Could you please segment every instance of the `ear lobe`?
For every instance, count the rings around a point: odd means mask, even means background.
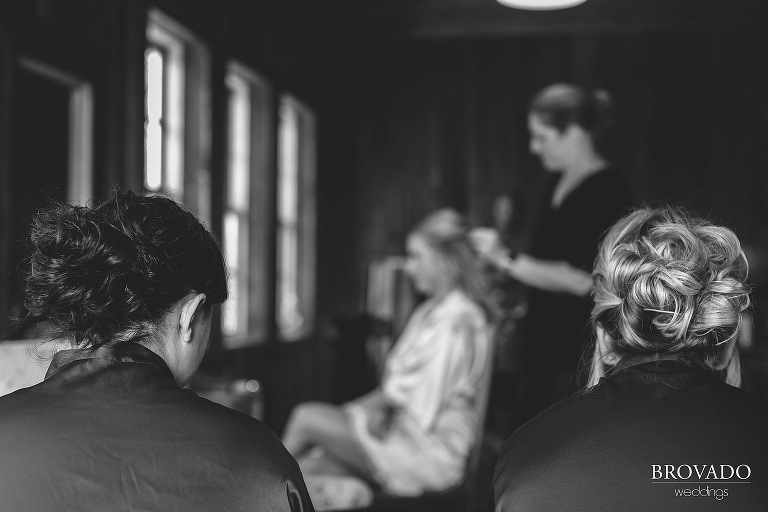
[[[596,325],[596,347],[595,349],[601,361],[610,365],[614,365],[618,363],[620,358],[613,348],[614,340],[601,324]]]
[[[716,358],[713,362],[713,367],[716,371],[720,371],[726,369],[730,363],[733,356],[733,353],[736,348],[736,344],[738,343],[738,334],[728,341],[720,357]]]
[[[193,334],[195,319],[203,314],[203,305],[206,299],[206,294],[196,294],[190,298],[183,304],[179,321],[180,336],[181,336],[182,341],[189,343],[193,338],[192,334]]]
[[[571,138],[569,139],[578,138],[583,138],[586,132],[581,126],[575,123],[570,123],[560,135],[564,138]]]

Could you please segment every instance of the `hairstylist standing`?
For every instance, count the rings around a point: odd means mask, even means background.
[[[543,167],[556,175],[538,211],[529,253],[515,255],[512,249],[504,246],[497,231],[484,228],[473,230],[472,237],[475,247],[484,258],[528,287],[529,310],[524,329],[524,345],[521,356],[523,393],[521,418],[528,419],[576,389],[575,374],[586,337],[590,308],[591,272],[600,237],[632,204],[632,196],[622,175],[607,161],[598,148],[600,139],[610,124],[610,99],[604,91],[589,92],[569,84],[554,84],[542,90],[534,98],[529,109],[530,151],[540,157]]]

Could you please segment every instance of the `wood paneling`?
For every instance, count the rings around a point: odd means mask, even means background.
[[[10,166],[11,150],[11,115],[0,115],[0,248],[6,248],[0,251],[0,286],[7,290],[9,285],[7,276],[11,273],[12,264],[10,249],[12,224],[11,220],[12,208],[11,199],[12,195]],[[7,113],[12,111],[13,105],[12,85],[15,68],[12,56],[12,39],[4,24],[0,22],[0,111]],[[11,303],[11,298],[8,293],[0,293],[0,333],[5,332],[8,320],[6,312],[10,311]]]
[[[147,14],[145,0],[127,0],[117,3],[98,24],[104,26],[106,31],[102,63],[107,68],[98,75],[95,90],[97,106],[94,113],[96,126],[102,129],[95,129],[95,181],[94,185],[97,196],[106,194],[113,186],[118,185],[127,190],[143,187],[144,142],[144,55]]]
[[[529,213],[544,174],[536,158],[529,154],[526,115],[528,101],[539,88],[559,80],[610,90],[615,102],[615,128],[610,155],[631,182],[638,199],[649,202],[672,201],[704,213],[736,229],[745,244],[758,248],[767,244],[766,216],[768,139],[768,31],[747,26],[739,29],[723,28],[695,31],[532,36],[450,41],[392,41],[357,45],[349,61],[364,62],[351,77],[355,110],[350,124],[356,127],[354,178],[356,185],[355,234],[345,245],[355,254],[358,279],[338,288],[335,293],[356,293],[362,301],[366,265],[372,258],[402,252],[403,239],[416,220],[438,206],[452,206],[467,213],[476,222],[487,222],[491,199],[500,191],[513,188],[524,193]]]

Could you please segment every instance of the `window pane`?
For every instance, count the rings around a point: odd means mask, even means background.
[[[145,178],[147,188],[154,191],[159,190],[162,184],[162,129],[160,125],[156,123],[146,125],[146,136],[145,140],[146,152],[146,174]]]
[[[225,216],[235,216],[239,219],[238,226],[237,285],[232,288],[232,300],[227,319],[229,323],[225,325],[223,345],[227,348],[237,348],[265,340],[273,321],[268,315],[273,298],[270,283],[275,273],[270,244],[274,243],[271,236],[272,229],[269,225],[272,203],[274,182],[269,171],[274,158],[275,144],[271,100],[266,82],[256,73],[236,61],[228,62],[228,71],[225,81],[228,93],[227,160],[224,201]],[[230,228],[224,239],[233,237],[234,228]],[[233,246],[228,251],[237,250]]]
[[[224,242],[230,271],[230,286],[231,296],[224,313],[225,319],[222,325],[223,333],[228,336],[248,335],[249,299],[249,268],[250,255],[248,251],[250,230],[249,221],[250,174],[251,102],[250,91],[251,85],[244,77],[231,70],[225,79],[229,92],[228,115],[228,129],[227,188],[225,210]]]
[[[236,214],[232,212],[226,212],[224,222],[224,233],[226,257],[230,272],[234,274],[239,270],[239,242],[238,238],[240,229],[239,224],[240,220]]]
[[[163,81],[163,57],[161,51],[156,48],[148,48],[145,55],[146,61],[146,99],[147,117],[148,121],[161,121],[163,105],[162,99]]]
[[[251,123],[250,114],[251,107],[250,92],[250,85],[245,79],[234,73],[230,73],[226,80],[230,90],[229,105],[229,131],[228,180],[228,207],[240,211],[247,211],[249,196],[249,184]]]
[[[298,292],[298,255],[297,246],[298,239],[296,230],[284,226],[280,231],[279,249],[280,257],[279,287],[278,321],[281,332],[284,336],[291,338],[299,334],[303,326],[304,320],[301,313]]]
[[[300,165],[301,159],[301,126],[300,119],[301,113],[297,104],[287,99],[281,104],[278,133],[278,217],[277,322],[281,335],[286,339],[296,339],[304,333],[305,320],[302,308],[302,297],[300,291],[300,282],[305,276],[300,275],[300,259],[299,255],[300,245],[301,225],[299,221],[300,203],[304,199],[301,195]]]
[[[229,289],[230,295],[222,310],[222,329],[224,334],[231,335],[238,333],[239,315],[239,311],[240,307],[239,300],[242,294],[240,287],[241,280],[240,269],[240,249],[239,242],[240,222],[238,216],[232,212],[226,212],[224,219],[224,241],[225,257],[229,273]]]
[[[299,143],[298,116],[294,106],[285,103],[280,111],[279,148],[279,212],[280,222],[291,224],[296,222],[298,217],[298,181]]]
[[[148,189],[155,191],[160,189],[162,185],[162,163],[163,159],[162,146],[163,82],[163,56],[160,50],[156,48],[149,48],[145,53],[146,94],[145,99],[146,116],[145,123],[145,184]]]
[[[146,127],[152,126],[159,127],[161,132],[160,143],[154,140],[157,133],[153,133],[151,142],[152,154],[146,148],[145,184],[148,189],[171,195],[179,201],[184,201],[185,165],[185,116],[190,115],[198,122],[197,113],[200,109],[198,105],[189,106],[188,113],[185,108],[185,90],[194,91],[198,85],[198,72],[186,77],[185,58],[199,59],[202,48],[191,39],[185,39],[190,34],[180,35],[184,30],[174,22],[157,11],[151,9],[146,32],[147,40],[150,46],[145,51],[146,109]],[[145,138],[150,139],[148,133]]]
[[[237,279],[230,275],[228,281],[230,296],[222,307],[221,311],[222,317],[221,322],[222,334],[229,336],[238,334],[239,313],[237,309],[238,304],[235,299],[240,293],[240,288]]]

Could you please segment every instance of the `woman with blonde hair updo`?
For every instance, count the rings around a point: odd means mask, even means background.
[[[588,386],[584,391],[552,407],[517,431],[505,444],[499,456],[494,483],[496,511],[653,510],[699,511],[716,510],[767,510],[768,504],[768,408],[766,401],[739,388],[741,381],[738,347],[739,331],[749,306],[748,263],[734,232],[694,217],[677,208],[668,206],[656,209],[641,209],[629,214],[611,228],[600,247],[593,274],[594,307],[591,316],[595,342]]]
[[[480,265],[467,240],[467,220],[450,208],[432,212],[412,230],[406,240],[407,256],[406,270],[416,287],[427,299],[415,309],[387,359],[381,384],[371,393],[341,407],[322,403],[302,404],[294,410],[283,437],[284,444],[297,459],[306,477],[310,493],[317,509],[326,508],[326,500],[334,499],[318,485],[328,480],[313,478],[314,475],[347,475],[356,477],[388,494],[405,496],[446,489],[462,481],[469,452],[475,444],[487,391],[483,384],[490,369],[490,320],[493,314]],[[347,505],[337,502],[330,505]]]

